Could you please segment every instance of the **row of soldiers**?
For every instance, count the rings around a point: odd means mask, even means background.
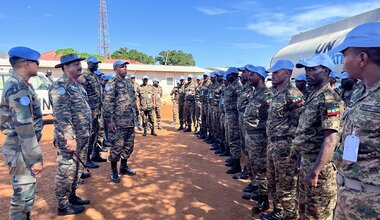
[[[241,172],[241,158],[244,157],[247,174],[251,181],[243,190],[243,198],[257,201],[252,208],[253,215],[260,214],[261,219],[380,219],[379,141],[380,101],[379,97],[380,69],[380,32],[380,23],[368,23],[354,28],[342,43],[330,53],[342,52],[345,58],[344,64],[346,71],[338,76],[334,73],[335,65],[328,54],[317,54],[297,63],[295,67],[304,69],[307,74],[295,76],[295,87],[290,80],[295,65],[289,60],[279,60],[268,70],[259,66],[247,65],[241,68],[230,67],[224,72],[205,73],[202,80],[197,77],[198,83],[193,82],[190,74],[187,83],[181,78],[177,89],[180,126],[178,130],[191,131],[193,123],[196,130],[199,126],[198,137],[213,145],[211,149],[222,156],[229,156],[225,163],[229,168],[226,173],[233,174]],[[272,73],[272,88],[268,88],[265,83],[268,73]],[[341,87],[334,88],[337,77],[341,78]],[[274,205],[271,213],[263,213],[270,208],[269,199]],[[198,122],[199,111],[202,119]]]

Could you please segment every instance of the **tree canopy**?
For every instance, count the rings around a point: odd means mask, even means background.
[[[111,56],[111,58],[118,59],[126,59],[135,60],[141,62],[145,64],[154,64],[155,62],[154,58],[152,56],[148,56],[147,54],[140,52],[134,49],[129,50],[128,48],[124,47],[122,48],[120,48],[112,53]]]
[[[181,50],[165,50],[167,51],[162,51],[156,56],[155,60],[161,64],[162,65],[168,65],[187,66],[195,66],[195,61],[191,53],[186,53]]]
[[[63,49],[58,49],[55,51],[57,55],[65,55],[69,54],[74,53],[78,54],[79,57],[83,57],[86,58],[90,56],[93,56],[97,58],[102,61],[106,60],[105,59],[105,57],[98,54],[92,54],[85,52],[80,52],[72,48],[61,48]]]

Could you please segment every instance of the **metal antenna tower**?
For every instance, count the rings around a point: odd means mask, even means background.
[[[110,58],[110,54],[109,37],[108,26],[107,15],[106,0],[100,0],[99,2],[99,6],[98,35],[98,46],[97,51],[98,49],[98,54],[101,55],[105,56],[106,58]]]

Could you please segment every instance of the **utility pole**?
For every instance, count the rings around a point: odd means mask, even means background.
[[[99,3],[100,3],[99,8],[98,27],[98,46],[97,51],[98,49],[98,54],[101,55],[105,56],[106,58],[110,58],[110,52],[109,39],[108,24],[107,15],[106,0],[100,0]]]

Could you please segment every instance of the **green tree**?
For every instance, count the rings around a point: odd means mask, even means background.
[[[154,64],[155,61],[153,57],[146,54],[138,51],[134,49],[129,50],[128,48],[124,47],[122,48],[120,48],[112,53],[111,56],[111,58],[118,59],[126,59],[135,60],[145,64]]]
[[[195,61],[191,53],[186,53],[181,50],[168,50],[166,51],[162,51],[156,56],[155,60],[161,64],[162,65],[167,65],[186,66],[195,66]]]
[[[69,54],[74,53],[78,54],[78,56],[86,58],[90,56],[94,56],[100,60],[103,61],[105,60],[105,57],[98,54],[92,54],[85,52],[80,52],[72,48],[61,48],[63,49],[58,49],[55,51],[57,55],[65,55]]]

